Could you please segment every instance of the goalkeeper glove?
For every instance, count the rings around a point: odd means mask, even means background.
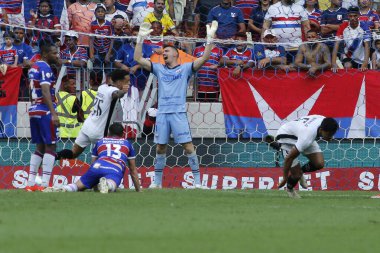
[[[143,43],[143,42],[149,35],[153,30],[154,29],[150,29],[152,24],[145,22],[141,24],[137,38],[137,43]]]
[[[214,22],[213,20],[210,27],[210,25],[206,25],[207,33],[207,39],[206,43],[208,44],[212,43],[215,36],[215,34],[217,30],[218,26],[218,22],[214,20]]]

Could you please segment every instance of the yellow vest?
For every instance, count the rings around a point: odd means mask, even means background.
[[[78,122],[77,117],[77,112],[73,113],[72,111],[76,97],[64,91],[60,91],[57,95],[57,113],[60,121],[60,125],[59,130],[61,138],[72,138],[77,137],[81,127],[81,123]]]
[[[84,119],[87,119],[91,111],[93,106],[93,102],[97,94],[97,91],[91,89],[87,89],[87,90],[82,91],[82,108],[84,115]]]

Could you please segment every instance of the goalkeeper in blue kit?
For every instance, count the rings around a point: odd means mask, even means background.
[[[194,188],[201,188],[201,183],[199,167],[199,163],[192,140],[191,134],[186,112],[186,93],[190,77],[206,63],[210,56],[214,36],[217,29],[218,23],[214,20],[211,26],[207,26],[207,43],[203,56],[190,63],[178,64],[179,51],[173,46],[165,46],[162,54],[165,64],[154,63],[142,57],[142,44],[145,38],[153,31],[149,23],[143,23],[140,28],[135,49],[134,58],[136,62],[146,70],[154,74],[158,80],[158,110],[157,114],[154,141],[157,145],[156,149],[155,172],[154,182],[150,186],[150,188],[162,188],[162,180],[163,170],[166,164],[166,157],[167,145],[171,133],[173,134],[174,140],[182,145],[189,160],[189,164],[191,168],[194,178]]]

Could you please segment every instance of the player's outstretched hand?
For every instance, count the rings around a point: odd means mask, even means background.
[[[210,27],[210,25],[206,25],[207,35],[207,43],[211,43],[215,36],[215,34],[217,30],[218,26],[218,22],[215,20],[213,21],[212,22]]]
[[[137,43],[143,43],[143,42],[147,36],[149,36],[153,29],[151,29],[151,24],[149,23],[145,22],[141,24],[137,38]]]

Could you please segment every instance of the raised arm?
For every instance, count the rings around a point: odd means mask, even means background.
[[[142,51],[142,46],[143,42],[148,35],[154,30],[151,29],[151,24],[145,22],[141,24],[139,32],[137,38],[137,42],[135,48],[134,56],[134,60],[142,67],[146,70],[150,72],[151,72],[151,62],[148,60],[143,58]]]
[[[198,70],[202,67],[204,63],[206,63],[210,56],[213,44],[213,40],[215,36],[216,31],[218,27],[218,23],[217,21],[213,21],[211,25],[206,25],[207,31],[207,40],[205,50],[203,55],[202,56],[202,57],[196,59],[193,64],[193,71],[197,71]]]

